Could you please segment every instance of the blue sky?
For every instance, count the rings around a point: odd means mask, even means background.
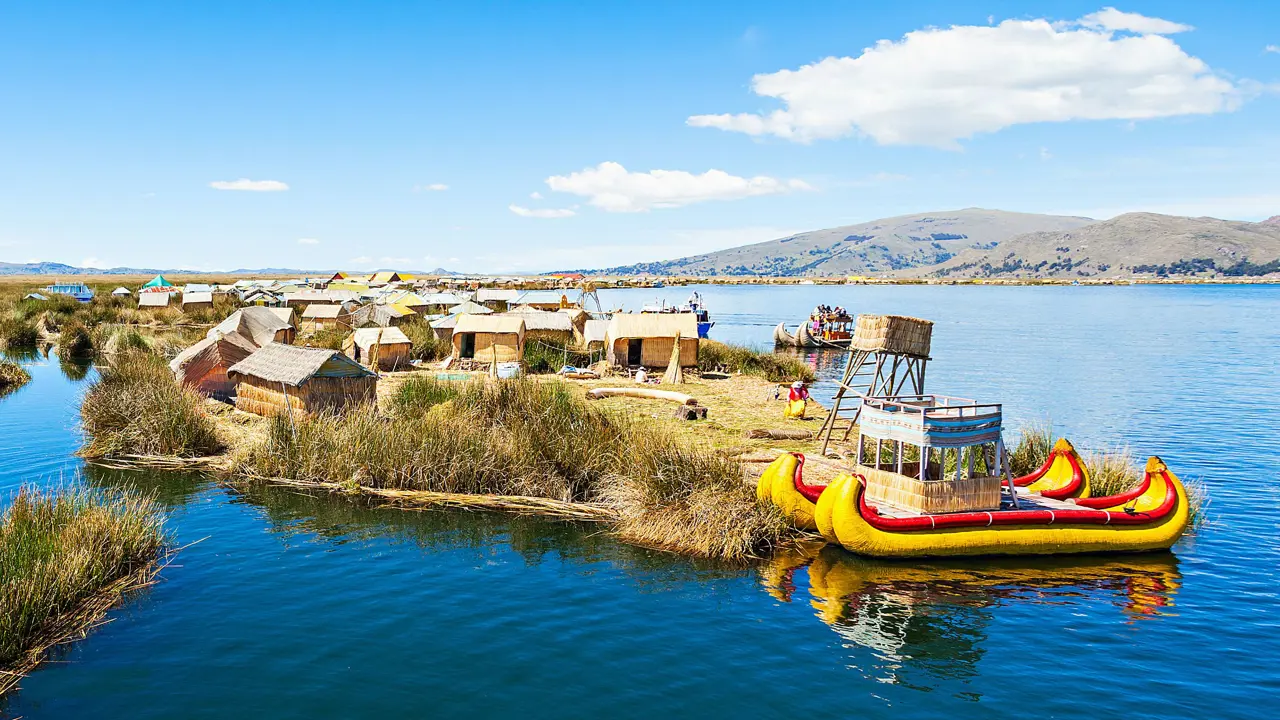
[[[5,3],[0,13],[0,260],[165,267],[448,268],[481,272],[534,271],[663,259],[891,215],[974,206],[1107,217],[1134,209],[1257,221],[1280,211],[1280,5],[1252,2],[1141,2],[1121,4],[1059,2],[765,3],[326,3]]]

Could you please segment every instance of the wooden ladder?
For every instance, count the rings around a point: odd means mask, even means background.
[[[847,441],[860,416],[863,398],[898,395],[909,381],[913,394],[923,394],[927,358],[902,355],[875,350],[853,350],[850,354],[842,378],[839,382],[832,407],[820,431],[823,442],[821,453],[826,455],[833,433],[840,432],[840,442]],[[846,397],[851,405],[845,408]]]

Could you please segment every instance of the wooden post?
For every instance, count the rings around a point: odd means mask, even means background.
[[[903,468],[903,442],[900,440],[896,442],[895,460],[896,458],[896,471],[898,474],[902,474]]]

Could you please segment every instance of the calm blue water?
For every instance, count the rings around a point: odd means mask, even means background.
[[[276,489],[232,491],[195,476],[83,471],[71,454],[77,446],[76,407],[84,382],[69,380],[56,360],[31,360],[32,384],[0,402],[0,497],[20,484],[82,481],[111,487],[130,482],[156,491],[169,507],[177,543],[188,544],[157,585],[112,614],[113,621],[26,680],[2,711],[27,717],[338,717],[495,715],[552,716],[822,715],[869,717],[1265,717],[1280,694],[1278,468],[1275,415],[1280,405],[1280,287],[1148,287],[1102,288],[862,287],[700,288],[716,319],[713,338],[767,344],[777,321],[799,322],[818,301],[858,312],[901,313],[935,319],[929,390],[1004,402],[1012,424],[1043,419],[1083,447],[1129,445],[1137,455],[1160,454],[1181,476],[1205,482],[1212,499],[1209,525],[1165,554],[1128,557],[917,563],[867,562],[832,548],[751,568],[724,567],[618,545],[589,527],[496,515],[384,510]],[[603,292],[605,303],[635,308],[659,295],[683,301],[689,288]],[[827,375],[839,374],[835,357],[813,357]]]

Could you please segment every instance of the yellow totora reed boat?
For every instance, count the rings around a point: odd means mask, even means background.
[[[992,510],[926,514],[868,502],[862,475],[843,474],[825,488],[807,485],[802,481],[803,456],[795,452],[782,456],[767,468],[757,487],[757,497],[776,504],[798,527],[818,530],[828,542],[839,544],[851,552],[872,557],[913,557],[975,555],[1043,555],[1094,552],[1124,552],[1168,549],[1181,536],[1189,521],[1188,497],[1180,481],[1157,456],[1149,459],[1140,486],[1123,494],[1094,498],[1080,496],[1057,499],[1047,493],[1060,494],[1070,485],[1079,485],[1068,492],[1085,494],[1088,479],[1069,443],[1059,443],[1046,465],[1018,490],[1017,506]],[[1041,493],[1033,492],[1037,482],[1046,481]]]

